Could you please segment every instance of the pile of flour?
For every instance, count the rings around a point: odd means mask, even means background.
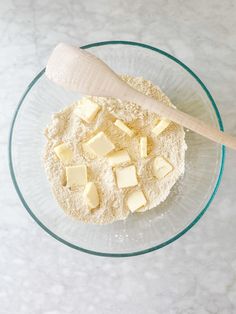
[[[160,136],[155,136],[151,131],[156,124],[159,118],[156,114],[142,109],[139,105],[129,102],[122,102],[117,99],[97,97],[87,97],[99,104],[102,108],[92,123],[88,124],[84,123],[74,112],[76,104],[72,104],[60,112],[53,115],[52,122],[45,130],[47,141],[44,154],[44,165],[56,199],[65,212],[87,223],[104,224],[127,218],[130,213],[126,205],[126,198],[128,192],[141,188],[147,198],[147,204],[140,211],[145,211],[153,208],[165,200],[176,181],[184,172],[185,151],[187,147],[185,141],[185,133],[182,126],[172,123]],[[131,157],[132,162],[136,167],[139,185],[133,188],[119,189],[116,183],[114,171],[105,157],[101,158],[91,155],[85,148],[83,144],[99,131],[104,131],[118,149],[126,149]],[[62,143],[67,142],[74,152],[74,157],[70,165],[85,163],[88,168],[88,179],[96,184],[100,199],[100,206],[92,211],[88,208],[83,195],[84,187],[78,187],[77,191],[72,191],[66,187],[65,168],[54,152],[54,147]],[[156,86],[140,77],[134,77],[123,75],[122,79],[140,92],[163,102],[169,106],[173,106],[167,96]],[[158,155],[165,157],[174,167],[173,171],[161,180],[157,180],[152,173],[152,161]],[[127,122],[130,128],[134,129],[136,136],[131,138],[112,124],[117,119]],[[140,159],[139,146],[139,136],[148,136],[148,158]]]

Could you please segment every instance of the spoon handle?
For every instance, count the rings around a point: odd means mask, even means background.
[[[219,130],[212,126],[205,123],[197,118],[190,115],[177,109],[168,106],[150,97],[144,95],[140,93],[132,88],[130,88],[124,93],[122,93],[122,99],[127,101],[131,101],[135,102],[140,105],[144,108],[148,110],[155,111],[159,115],[168,119],[209,139],[215,142],[236,150],[236,137]]]

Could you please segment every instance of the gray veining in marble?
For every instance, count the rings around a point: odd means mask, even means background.
[[[226,130],[236,134],[236,2],[232,0],[209,0],[143,1],[119,0],[115,1],[103,0],[53,0],[1,0],[0,5],[0,123],[1,127],[0,138],[1,152],[0,177],[0,314],[72,314],[77,313],[180,314],[206,314],[210,313],[231,314],[236,312],[236,154],[228,150],[223,180],[216,198],[202,220],[187,234],[176,242],[160,251],[137,257],[125,259],[100,258],[75,251],[54,240],[36,225],[20,203],[10,179],[7,164],[7,140],[10,122],[18,100],[25,88],[32,78],[44,65],[50,51],[57,42],[64,41],[81,45],[96,41],[118,39],[139,41],[159,47],[173,54],[188,64],[204,81],[212,93],[217,103],[223,118]]]

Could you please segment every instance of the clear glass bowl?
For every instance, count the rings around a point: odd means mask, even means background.
[[[85,224],[65,215],[54,199],[42,163],[42,153],[45,142],[43,131],[45,127],[50,121],[52,113],[59,111],[66,105],[81,97],[81,94],[68,92],[47,80],[43,69],[29,85],[21,99],[12,122],[9,141],[9,160],[11,176],[18,194],[24,206],[37,223],[54,238],[71,247],[91,254],[116,257],[131,256],[145,253],[161,248],[177,239],[190,229],[200,218],[209,206],[216,192],[222,176],[224,157],[224,146],[213,143],[202,137],[191,132],[186,132],[186,140],[188,147],[186,154],[186,173],[175,185],[166,201],[156,208],[145,213],[132,215],[126,220],[103,226]],[[159,49],[139,43],[122,41],[109,41],[91,44],[84,47],[109,64],[117,73],[143,77],[150,80],[161,87],[171,100],[178,108],[207,122],[222,130],[223,126],[215,102],[204,84],[187,66],[174,57]]]

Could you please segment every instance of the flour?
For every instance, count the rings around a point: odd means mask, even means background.
[[[44,155],[44,163],[47,175],[52,187],[53,192],[57,201],[67,214],[87,223],[104,224],[127,218],[130,213],[126,204],[127,195],[132,191],[141,188],[147,198],[147,204],[139,211],[145,211],[153,208],[165,200],[176,181],[184,172],[185,151],[187,147],[185,141],[185,133],[182,126],[172,123],[162,134],[157,137],[151,131],[156,124],[159,117],[155,113],[144,110],[138,105],[128,102],[122,102],[116,99],[97,97],[87,97],[102,106],[95,120],[89,124],[82,121],[74,112],[76,104],[72,104],[53,116],[51,125],[44,131],[47,139]],[[116,146],[116,150],[127,149],[132,161],[122,165],[135,164],[137,172],[139,185],[133,188],[119,189],[116,183],[114,171],[106,157],[100,158],[93,155],[87,150],[85,143],[99,131],[104,131]],[[85,163],[88,168],[88,179],[96,184],[100,198],[100,207],[91,211],[88,207],[83,195],[84,186],[72,191],[66,187],[65,169],[62,163],[55,155],[53,148],[63,142],[67,142],[74,152],[74,156],[70,165]],[[131,77],[123,74],[122,79],[141,92],[163,102],[167,105],[173,106],[167,96],[157,87],[150,82],[140,77]],[[173,171],[161,180],[157,180],[152,174],[152,161],[158,155],[165,157],[174,167]],[[135,130],[135,137],[131,138],[114,126],[114,122],[117,118],[128,123],[129,127]],[[140,158],[139,147],[139,136],[148,136],[148,156],[145,160]]]

